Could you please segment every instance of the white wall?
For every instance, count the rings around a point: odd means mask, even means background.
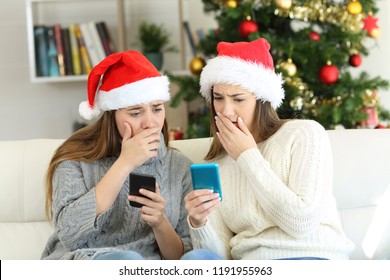
[[[86,98],[85,82],[57,83],[38,84],[29,82],[29,73],[25,5],[25,1],[1,0],[0,5],[0,36],[1,40],[0,49],[0,140],[9,140],[39,138],[64,138],[69,136],[72,131],[73,122],[80,119],[78,115],[78,104]],[[136,27],[141,20],[153,21],[164,24],[172,35],[172,43],[180,47],[180,36],[178,8],[178,0],[145,0],[133,1],[125,0],[127,34],[127,41],[128,47],[134,47],[133,43],[136,33]],[[390,19],[384,15],[390,14],[390,1],[381,0],[379,4],[380,12],[378,16],[382,34],[375,47],[375,41],[369,43],[373,45],[370,56],[364,60],[363,65],[358,71],[367,70],[372,76],[379,75],[386,79],[390,80],[390,57],[388,53],[390,49]],[[187,15],[193,30],[212,24],[213,20],[208,16],[203,15],[201,0],[183,0],[190,11]],[[180,53],[166,54],[164,67],[168,70],[179,70],[182,66]],[[382,104],[390,110],[390,92],[382,93]],[[182,116],[174,116],[171,110],[169,115],[174,125]],[[187,50],[186,60],[192,59]],[[107,18],[111,22],[115,22],[116,18]],[[185,112],[180,108],[178,112]],[[116,1],[112,1],[114,6]]]

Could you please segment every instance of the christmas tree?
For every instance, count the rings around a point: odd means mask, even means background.
[[[378,119],[389,120],[389,113],[380,106],[377,90],[388,88],[389,83],[379,77],[370,78],[364,71],[355,77],[350,73],[352,68],[359,67],[364,56],[368,56],[368,50],[364,43],[368,40],[374,40],[380,36],[380,28],[375,17],[378,9],[374,0],[337,0],[330,1],[316,0],[203,0],[205,13],[213,13],[218,24],[218,28],[209,33],[197,46],[198,50],[206,58],[216,55],[217,42],[224,41],[232,42],[241,41],[251,41],[261,37],[269,41],[276,71],[283,74],[286,94],[283,104],[277,111],[282,118],[302,118],[313,119],[319,122],[327,129],[339,127],[351,128],[362,127],[375,127],[379,124]],[[180,99],[192,100],[199,89],[197,82],[199,71],[190,70],[195,76],[186,78],[172,77],[175,82],[188,88],[176,97],[176,105]],[[193,61],[198,65],[201,58],[197,57]],[[187,91],[191,84],[194,89]]]

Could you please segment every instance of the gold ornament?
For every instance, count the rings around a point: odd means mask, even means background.
[[[238,4],[236,0],[225,0],[225,7],[230,8],[236,8]]]
[[[198,57],[193,58],[190,62],[189,66],[190,70],[193,75],[200,75],[201,72],[203,68],[206,64],[205,60],[201,57],[197,56]]]
[[[343,32],[349,31],[357,33],[361,31],[361,24],[363,16],[361,13],[356,15],[352,15],[346,10],[345,6],[339,5],[331,5],[326,2],[330,1],[320,0],[312,0],[308,1],[305,1],[305,4],[299,5],[292,5],[289,9],[285,10],[280,8],[275,10],[275,15],[291,19],[295,19],[304,21],[308,21],[326,23],[332,24],[336,26],[340,26]],[[277,0],[268,0],[267,3],[268,7]]]
[[[357,15],[361,13],[362,11],[362,6],[360,2],[358,1],[352,0],[354,1],[349,2],[347,6],[347,10],[349,14],[353,15]]]
[[[381,35],[381,29],[379,28],[373,28],[369,33],[368,31],[368,35],[372,38],[376,39],[377,38]]]
[[[368,89],[365,92],[364,96],[363,94],[363,103],[365,107],[373,107],[377,104],[379,97],[378,93],[376,90],[372,90]]]
[[[288,60],[284,62],[283,61],[280,65],[287,73],[290,77],[292,77],[296,74],[297,70],[297,68],[295,64],[293,63],[291,58],[288,58]]]
[[[289,10],[292,5],[292,0],[274,0],[275,6],[280,9],[285,10]]]

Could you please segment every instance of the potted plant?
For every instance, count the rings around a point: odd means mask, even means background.
[[[158,70],[161,70],[163,63],[163,52],[171,51],[175,51],[177,49],[172,46],[168,46],[169,42],[169,34],[163,25],[158,25],[154,23],[142,22],[139,27],[138,34],[138,39],[141,46],[141,51],[153,64]]]

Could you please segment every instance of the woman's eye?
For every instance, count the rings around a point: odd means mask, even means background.
[[[154,110],[155,112],[159,112],[162,111],[162,108],[155,108]]]
[[[215,95],[214,100],[218,101],[224,99],[221,97],[216,97]]]
[[[130,113],[131,118],[132,117],[136,117],[140,116],[141,113],[139,112],[134,112]]]
[[[234,101],[240,103],[238,102],[243,102],[245,100],[243,99],[234,99]]]

